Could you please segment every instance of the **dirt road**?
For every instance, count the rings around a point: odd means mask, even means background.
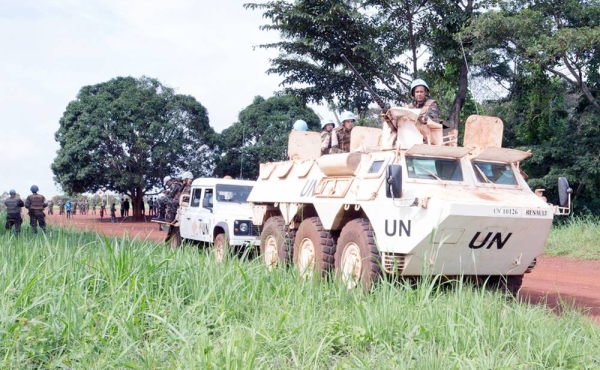
[[[560,310],[560,302],[566,302],[574,304],[592,318],[600,326],[600,261],[576,261],[566,258],[540,256],[533,272],[525,276],[523,287],[520,293],[520,299],[537,304],[545,304],[557,312]],[[83,230],[102,232],[107,235],[126,235],[144,240],[163,241],[166,234],[158,229],[158,225],[150,222],[149,216],[146,222],[133,222],[126,218],[123,222],[119,217],[117,223],[111,223],[108,217],[101,222],[99,212],[95,215],[76,215],[69,219],[64,216],[55,214],[47,216],[47,223],[52,224],[59,224]]]

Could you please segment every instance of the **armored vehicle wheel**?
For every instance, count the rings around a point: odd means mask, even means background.
[[[335,254],[335,267],[336,273],[349,290],[361,284],[365,290],[369,291],[373,284],[381,275],[381,259],[375,242],[373,229],[370,223],[367,219],[356,219],[347,223],[343,228],[337,243]]]
[[[229,247],[224,234],[220,232],[215,238],[211,251],[214,255],[215,261],[218,263],[222,263],[225,259],[229,252]]]
[[[287,237],[286,226],[282,216],[273,216],[265,222],[261,235],[261,258],[268,268],[270,270],[280,264],[287,265],[291,258],[291,251]]]
[[[179,227],[174,226],[170,226],[169,231],[166,237],[165,242],[169,244],[171,249],[175,249],[181,246],[182,240]]]
[[[302,277],[305,278],[315,273],[322,277],[333,268],[335,248],[334,241],[330,232],[324,229],[319,217],[311,217],[303,221],[300,225],[296,234],[293,250],[294,262]]]
[[[493,289],[499,289],[504,292],[509,293],[513,296],[516,297],[522,285],[523,281],[523,275],[510,275],[506,276],[488,276],[488,286]]]

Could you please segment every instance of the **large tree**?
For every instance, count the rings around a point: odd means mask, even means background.
[[[409,102],[409,86],[413,79],[419,77],[429,79],[429,84],[452,125],[457,127],[460,113],[468,98],[468,75],[467,62],[471,56],[462,53],[461,42],[453,37],[472,18],[492,3],[492,0],[468,0],[464,1],[446,0],[369,0],[361,2],[344,0],[298,0],[293,2],[278,0],[265,3],[245,4],[246,8],[264,11],[263,16],[271,21],[261,29],[280,32],[281,41],[260,46],[279,50],[281,54],[270,61],[272,66],[267,72],[282,75],[284,91],[297,95],[308,101],[335,103],[339,106],[358,110],[362,114],[367,111],[367,107],[373,100],[341,58],[342,53],[351,61],[373,90],[393,104]]]
[[[521,74],[540,69],[545,73],[560,78],[582,94],[600,114],[600,88],[589,83],[588,79],[593,82],[597,81],[600,70],[600,0],[531,0],[519,2],[503,2],[500,10],[490,11],[473,21],[464,31],[462,35],[468,41],[469,51],[474,57],[474,62],[486,76],[494,77],[501,81],[510,81]]]
[[[294,122],[299,119],[306,121],[310,130],[320,131],[320,118],[298,98],[290,95],[283,95],[265,99],[260,96],[255,97],[253,103],[240,112],[238,121],[221,133],[220,138],[221,155],[215,170],[216,176],[223,176],[228,175],[236,177],[254,179],[258,177],[260,163],[287,160],[288,137]]]
[[[173,89],[162,85],[158,80],[151,78],[118,77],[106,82],[84,87],[80,90],[75,100],[69,103],[60,121],[60,127],[54,137],[61,146],[51,167],[55,175],[55,180],[67,193],[94,192],[103,187],[116,192],[129,195],[132,200],[134,218],[141,215],[140,205],[144,195],[162,185],[162,177],[190,170],[197,176],[211,174],[214,167],[213,147],[216,139],[215,131],[210,127],[206,109],[191,96],[175,94]]]
[[[521,2],[503,2],[501,8],[484,14],[465,28],[462,37],[468,41],[468,51],[473,57],[473,61],[483,76],[493,78],[507,88],[508,96],[496,104],[496,114],[504,118],[506,125],[506,144],[532,150],[533,157],[523,163],[523,167],[530,176],[529,182],[531,186],[545,188],[555,194],[557,176],[566,176],[572,183],[574,189],[575,209],[581,211],[585,209],[597,214],[600,210],[600,204],[595,193],[600,184],[600,160],[597,143],[600,109],[600,0],[580,0],[531,0]]]

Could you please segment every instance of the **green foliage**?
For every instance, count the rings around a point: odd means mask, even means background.
[[[417,285],[381,283],[372,294],[348,291],[335,281],[304,281],[292,270],[278,269],[270,273],[259,261],[228,260],[218,265],[207,255],[189,246],[175,252],[155,243],[102,237],[53,229],[50,235],[33,238],[23,234],[20,239],[5,235],[0,236],[0,256],[2,275],[0,283],[0,367],[8,369],[48,368],[102,369],[276,368],[461,369],[497,369],[596,368],[600,366],[600,329],[565,303],[557,316],[548,308],[518,302],[500,294],[454,282],[443,284],[428,279]]]
[[[294,122],[299,119],[306,121],[310,131],[321,131],[320,119],[315,113],[297,98],[290,95],[282,95],[265,99],[259,96],[255,97],[254,102],[239,113],[239,121],[223,131],[220,136],[221,142],[221,155],[214,172],[219,177],[227,175],[253,179],[258,178],[259,164],[269,162],[287,160],[288,137]]]
[[[291,2],[280,0],[257,4],[245,4],[246,8],[264,11],[263,16],[272,22],[261,29],[279,32],[282,41],[260,47],[278,49],[282,53],[271,61],[272,65],[268,72],[278,74],[284,78],[282,82],[286,92],[295,94],[308,101],[331,103],[337,101],[342,108],[356,109],[362,114],[367,111],[372,99],[341,58],[341,54],[345,54],[372,88],[387,101],[406,103],[410,100],[408,89],[413,78],[431,76],[429,81],[433,91],[438,84],[445,87],[440,96],[452,91],[453,98],[447,106],[441,105],[442,111],[447,111],[450,123],[457,126],[460,113],[467,99],[468,77],[465,59],[470,59],[470,55],[463,55],[460,42],[452,37],[472,18],[478,15],[478,10],[493,5],[493,1],[478,1],[460,2],[443,0],[427,2],[416,0],[370,0],[362,2],[331,0],[317,2],[305,0]],[[453,75],[444,74],[446,66],[452,66],[460,72]]]
[[[192,97],[175,94],[173,89],[163,86],[158,80],[145,77],[137,79],[130,77],[119,77],[106,82],[82,88],[74,101],[70,102],[60,121],[60,127],[54,137],[61,147],[51,167],[55,175],[55,179],[67,193],[94,192],[104,186],[116,192],[129,194],[135,205],[147,191],[157,186],[162,186],[161,178],[168,174],[177,174],[185,170],[193,170],[196,176],[211,173],[214,161],[212,149],[215,139],[214,131],[209,125],[206,109]]]
[[[337,100],[339,108],[345,109],[365,111],[372,100],[363,87],[353,74],[345,65],[340,55],[345,54],[356,67],[362,70],[364,78],[374,86],[379,82],[392,83],[392,76],[387,68],[379,68],[387,59],[381,52],[376,42],[378,35],[367,17],[360,10],[356,3],[337,0],[329,0],[317,2],[301,0],[291,3],[284,0],[279,0],[261,4],[252,3],[243,5],[248,9],[264,11],[263,16],[272,22],[260,28],[264,30],[280,32],[281,41],[259,47],[276,49],[281,52],[279,56],[271,60],[272,67],[266,72],[281,75],[284,92],[295,95],[308,102],[320,103],[324,101],[331,103]]]
[[[600,2],[596,0],[588,1],[569,0],[564,1],[531,0],[524,2],[502,2],[503,8],[497,11],[489,11],[471,22],[461,35],[466,40],[474,62],[481,70],[483,75],[509,81],[517,75],[540,68],[546,73],[559,77],[578,89],[600,114],[599,90],[586,82],[586,77],[597,73],[600,63],[600,53],[598,47],[600,43]],[[512,72],[510,67],[516,64],[516,68]]]

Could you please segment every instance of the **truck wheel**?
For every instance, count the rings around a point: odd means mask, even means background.
[[[171,249],[175,249],[180,247],[182,242],[182,240],[179,227],[171,226],[170,225],[169,230],[169,231],[166,237],[165,242],[169,244]]]
[[[212,252],[217,263],[222,263],[226,258],[229,252],[229,247],[225,237],[225,233],[219,233],[215,238],[212,248]]]
[[[294,262],[300,273],[303,278],[310,277],[314,272],[323,278],[327,273],[333,269],[333,265],[335,249],[335,244],[330,232],[324,229],[319,217],[313,217],[303,220],[296,233],[293,250]]]
[[[265,223],[261,235],[261,258],[270,271],[279,264],[287,265],[291,258],[291,249],[287,240],[287,229],[282,216],[272,216]]]
[[[342,229],[337,245],[335,253],[335,269],[337,275],[348,289],[352,289],[361,284],[365,291],[370,290],[374,282],[380,278],[381,274],[381,259],[377,247],[375,243],[374,232],[370,223],[367,219],[354,219],[346,224]]]

